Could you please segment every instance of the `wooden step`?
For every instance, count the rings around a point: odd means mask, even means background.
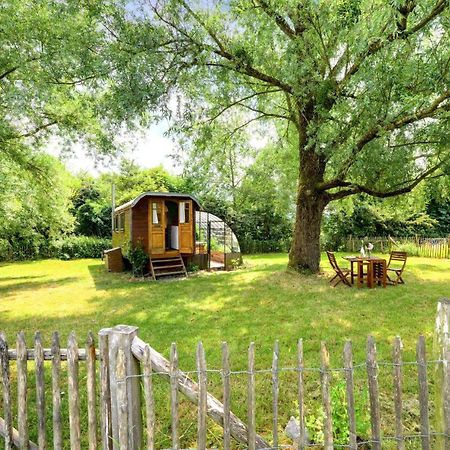
[[[158,266],[154,266],[152,267],[156,270],[170,268],[179,268],[184,266],[181,264],[175,264],[177,265],[172,265]]]
[[[187,277],[188,275],[181,255],[161,259],[154,259],[153,261],[150,256],[150,267],[152,276],[155,281],[157,277],[179,275],[181,274]],[[161,270],[168,270],[170,271],[161,272]],[[169,269],[174,269],[176,270],[171,271]]]
[[[168,276],[173,275],[182,274],[186,275],[186,272],[184,270],[182,271],[165,272],[161,273],[155,273],[155,277],[164,276]]]
[[[157,259],[151,259],[152,263],[158,263],[167,262],[180,261],[180,257],[169,257],[171,258]]]

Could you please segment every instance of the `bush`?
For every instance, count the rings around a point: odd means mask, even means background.
[[[97,258],[102,257],[104,250],[111,248],[111,239],[82,236],[71,236],[54,241],[50,245],[50,255],[62,259],[91,258]]]
[[[392,250],[405,252],[410,256],[420,256],[420,250],[418,246],[414,243],[412,242],[405,242],[396,247],[393,247]]]
[[[133,276],[138,277],[142,277],[146,268],[149,259],[148,256],[141,245],[131,246],[127,253],[127,258],[131,264]]]

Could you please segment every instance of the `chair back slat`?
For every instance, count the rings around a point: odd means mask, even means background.
[[[407,258],[407,254],[406,252],[396,251],[392,251],[390,254],[389,262],[388,263],[388,267],[389,267],[391,262],[394,261],[402,262],[403,264],[403,266],[405,266]]]
[[[327,251],[328,261],[329,259],[330,264],[335,271],[338,271],[339,269],[336,259],[336,258],[333,252]]]
[[[344,272],[337,263],[336,258],[333,252],[327,251],[327,254],[329,262],[336,274],[335,277],[329,282],[332,283],[332,281],[338,277],[338,281],[333,285],[335,286],[340,282],[342,282],[351,288],[351,284],[347,278],[349,272],[346,268]]]

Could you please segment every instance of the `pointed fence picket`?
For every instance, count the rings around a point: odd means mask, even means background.
[[[423,450],[450,448],[450,344],[449,339],[450,301],[444,299],[439,302],[433,357],[428,358],[425,337],[418,336],[415,361],[403,361],[403,344],[398,336],[392,343],[392,361],[378,361],[375,338],[368,336],[365,363],[355,363],[351,341],[345,342],[342,354],[342,367],[331,367],[328,347],[323,341],[318,356],[320,367],[305,367],[302,340],[297,342],[296,367],[281,367],[279,342],[274,343],[271,368],[257,369],[257,355],[255,342],[248,347],[248,363],[246,371],[231,371],[229,345],[222,343],[222,365],[220,369],[208,369],[204,346],[199,342],[195,354],[196,370],[184,373],[179,367],[177,346],[172,344],[168,360],[138,337],[136,328],[122,325],[99,332],[99,351],[95,346],[93,334],[89,334],[84,348],[80,348],[74,333],[69,336],[67,348],[61,348],[58,332],[53,334],[50,348],[44,348],[41,333],[35,333],[33,348],[27,348],[24,333],[18,333],[14,348],[8,347],[7,337],[0,333],[0,349],[2,404],[0,423],[0,434],[4,439],[5,449],[60,449],[67,446],[67,440],[73,450],[84,448],[129,450],[161,448],[157,432],[158,413],[164,405],[157,405],[154,381],[159,377],[168,381],[171,443],[174,450],[182,448],[184,432],[182,428],[182,402],[190,401],[197,412],[197,436],[195,448],[205,450],[212,446],[208,432],[210,419],[223,428],[221,448],[228,450],[234,447],[233,440],[248,449],[273,449],[285,447],[287,442],[299,449],[315,448],[382,449],[388,441],[391,448],[403,450],[413,441]],[[308,380],[306,373],[319,374],[321,405],[323,412],[323,442],[311,442],[306,428]],[[416,367],[417,396],[419,401],[418,433],[412,435],[405,432],[403,399],[406,376],[403,369],[406,365]],[[338,444],[334,435],[332,385],[335,371],[343,375],[348,434],[347,444]],[[357,369],[359,377],[364,374],[368,391],[371,432],[365,443],[357,435],[357,418],[355,403],[355,374]],[[271,394],[264,396],[265,402],[271,397],[272,431],[257,429],[258,418],[261,413],[257,379],[261,376],[270,376]],[[380,402],[380,385],[392,385],[393,424],[394,434],[389,436],[383,429]],[[231,411],[233,376],[246,376],[246,394],[232,400],[246,405],[247,417],[245,423]],[[288,391],[295,389],[298,402],[298,418],[289,420],[280,413],[282,387],[285,382],[290,383]],[[208,387],[217,372],[221,375],[222,402],[209,392]],[[68,412],[63,414],[61,393],[63,385],[68,387]],[[29,440],[30,426],[34,427],[37,444]],[[29,383],[35,378],[35,395],[29,395]],[[35,407],[36,424],[30,424],[30,410]],[[17,411],[13,411],[12,392],[17,392]],[[432,408],[430,397],[432,383],[436,394]],[[34,378],[30,374],[29,361],[34,362]],[[46,402],[46,389],[51,393],[51,401]],[[53,423],[50,432],[46,428],[45,423]],[[285,434],[279,433],[289,421]],[[379,369],[387,366],[387,372]],[[81,425],[82,416],[86,426]]]

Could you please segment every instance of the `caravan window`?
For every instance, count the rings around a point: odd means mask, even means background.
[[[152,224],[155,225],[160,225],[161,223],[161,203],[157,202],[153,202],[152,205]]]
[[[189,223],[190,219],[190,203],[188,202],[180,202],[179,205],[179,222],[182,223]]]
[[[114,216],[114,231],[116,232],[120,232],[124,231],[125,219],[125,213],[119,213]]]

